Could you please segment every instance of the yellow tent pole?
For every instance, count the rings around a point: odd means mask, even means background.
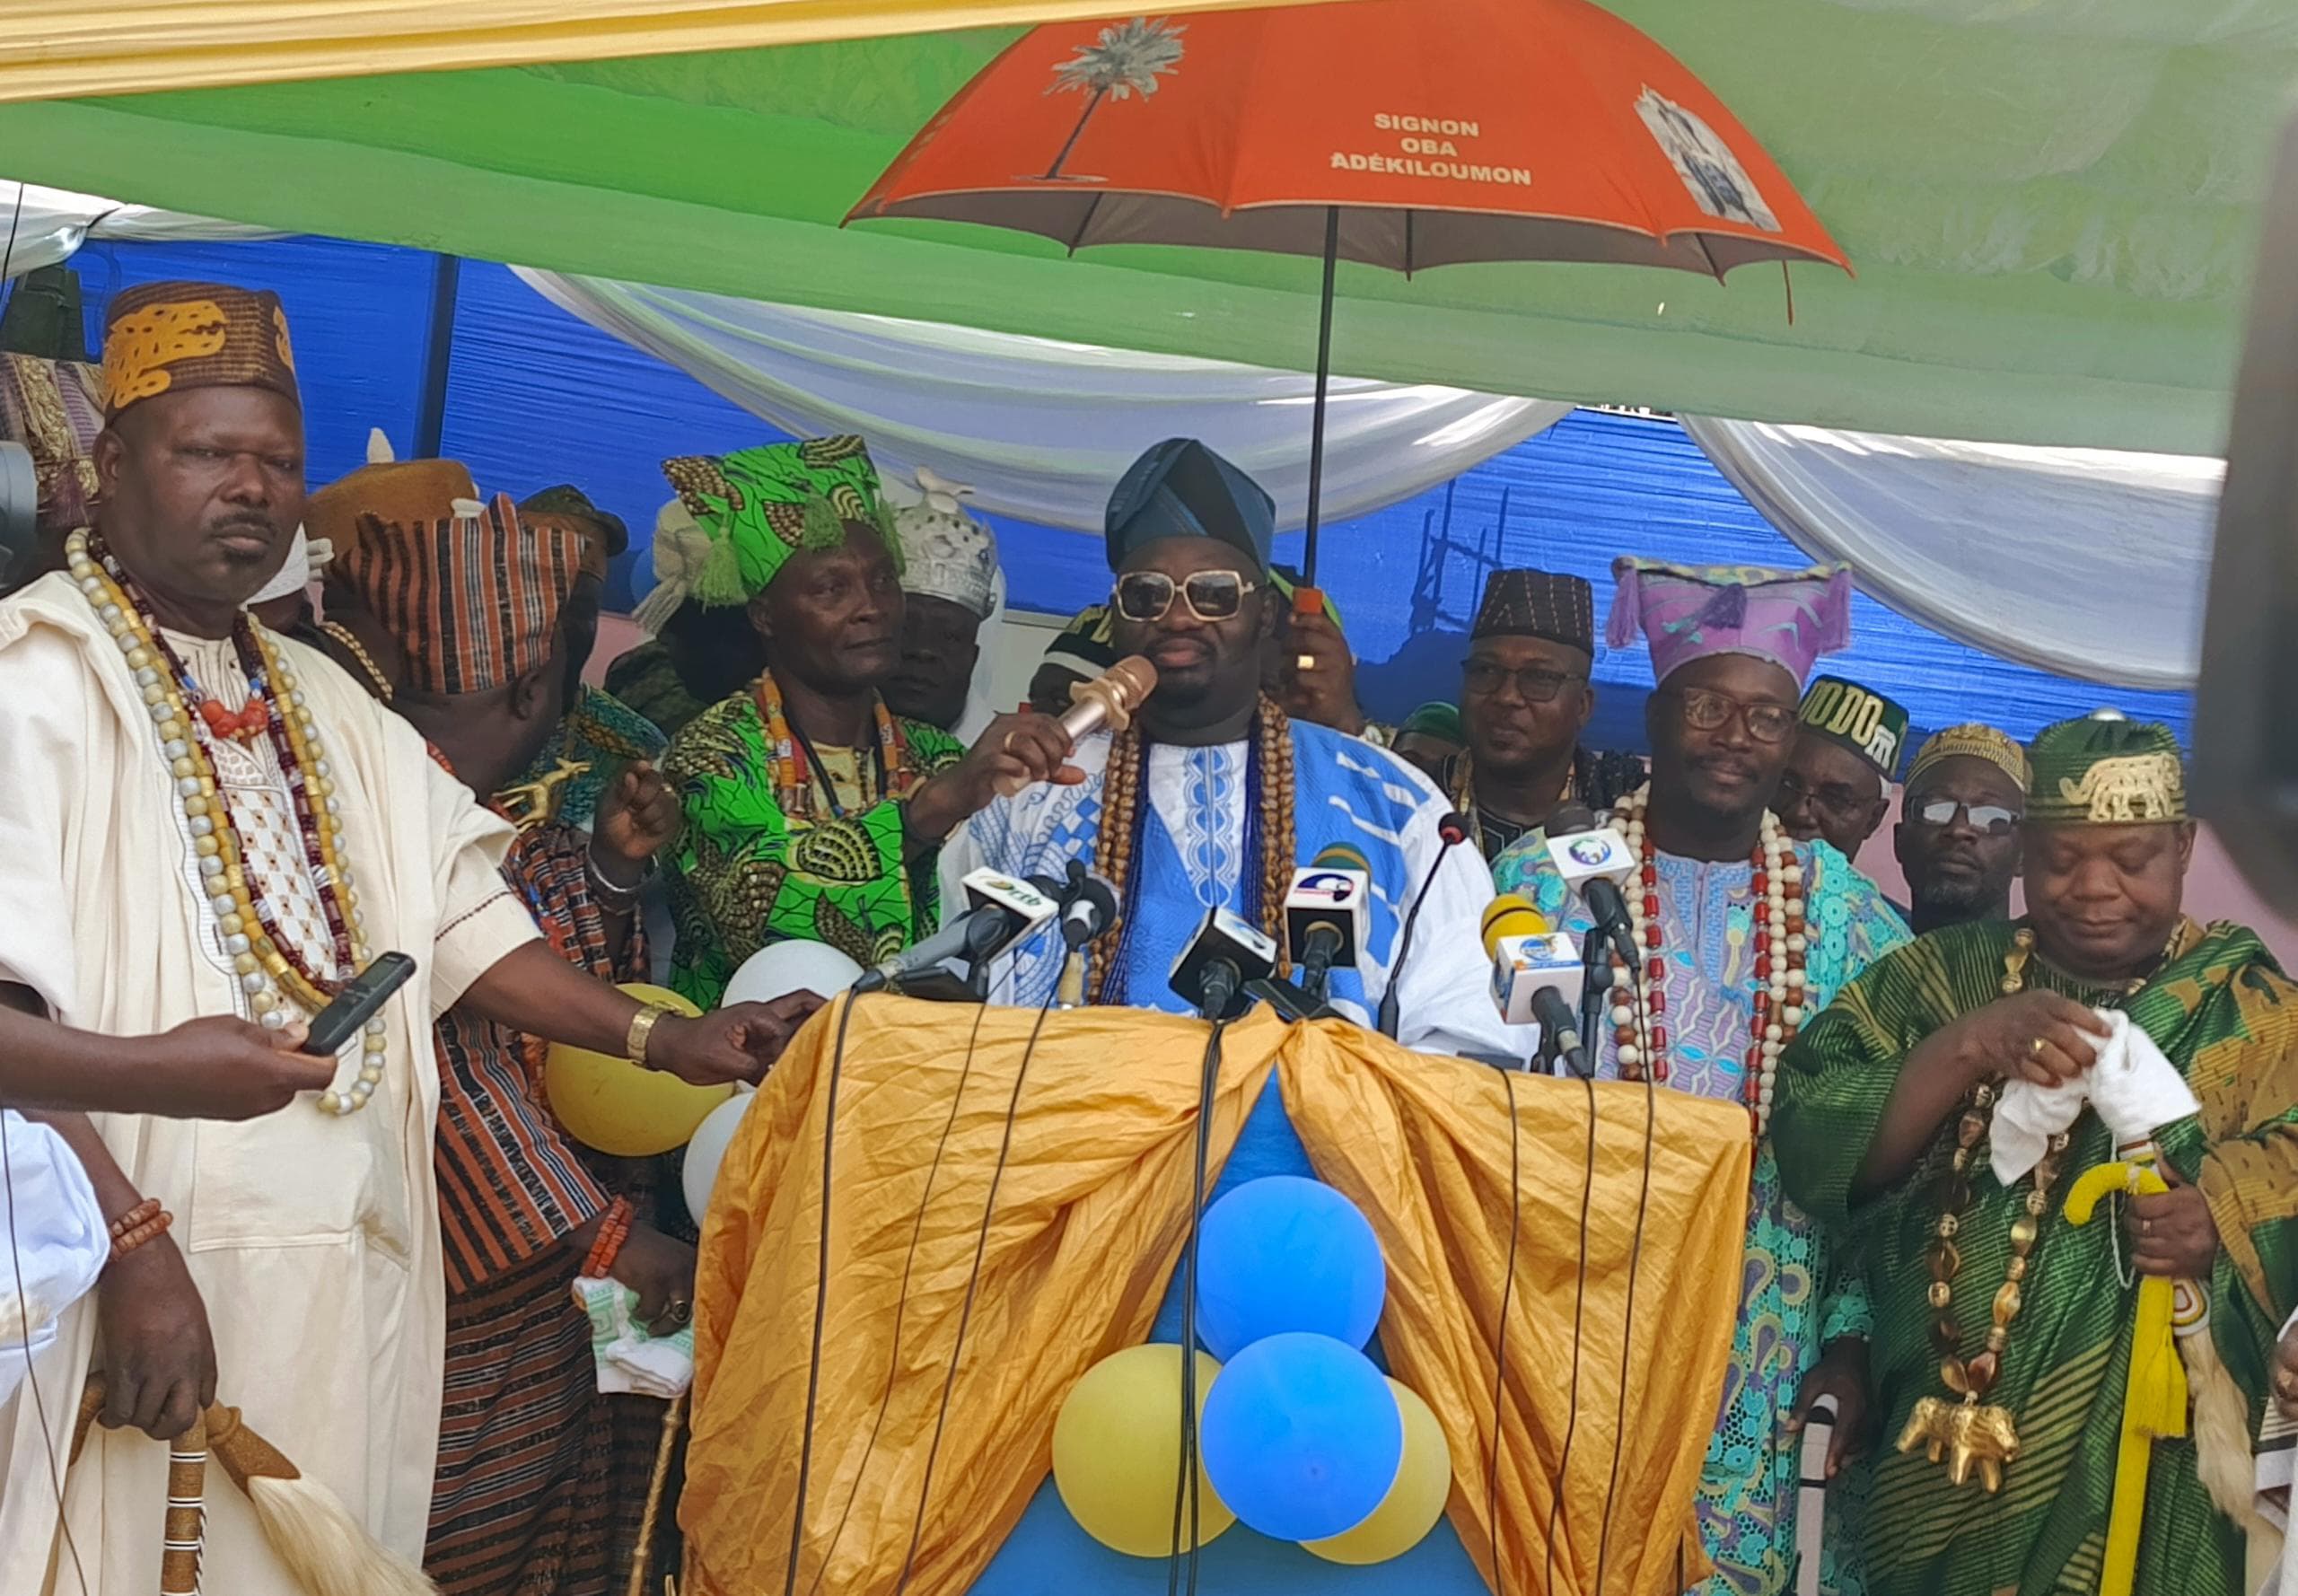
[[[2149,1276],[2139,1282],[2129,1376],[2125,1393],[2109,1526],[2098,1596],[2132,1596],[2153,1443],[2156,1439],[2182,1436],[2187,1433],[2188,1384],[2172,1331],[2174,1282],[2165,1277]],[[2132,1196],[2162,1193],[2169,1188],[2150,1162],[2114,1162],[2093,1167],[2074,1182],[2065,1203],[2068,1221],[2078,1227],[2091,1222],[2101,1199],[2117,1190]]]

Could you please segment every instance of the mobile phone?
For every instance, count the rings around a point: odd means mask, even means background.
[[[329,1057],[336,1056],[381,1009],[385,1002],[417,972],[417,962],[406,953],[388,951],[375,959],[364,972],[344,987],[333,1000],[312,1019],[301,1051],[309,1056]]]

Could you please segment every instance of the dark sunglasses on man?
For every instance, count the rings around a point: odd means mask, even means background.
[[[1178,594],[1195,618],[1207,623],[1229,620],[1240,614],[1244,598],[1263,585],[1233,570],[1209,570],[1193,573],[1179,582],[1162,572],[1146,571],[1124,574],[1118,578],[1113,590],[1113,606],[1119,616],[1135,623],[1152,623],[1165,618]]]
[[[1960,814],[1967,817],[1967,822],[1973,830],[1990,835],[2005,835],[2022,822],[2023,817],[2018,811],[1997,804],[1969,805],[1943,796],[1926,802],[1915,810],[1914,817],[1927,826],[1943,829],[1954,822]]]
[[[1785,741],[1796,723],[1796,708],[1774,702],[1745,702],[1715,690],[1699,688],[1658,689],[1653,696],[1675,699],[1684,722],[1694,729],[1712,732],[1722,728],[1737,714],[1753,741],[1773,745]]]
[[[1513,680],[1519,697],[1527,704],[1544,704],[1555,701],[1568,687],[1586,681],[1586,676],[1562,672],[1537,665],[1513,669],[1495,662],[1471,658],[1461,662],[1463,688],[1468,697],[1483,697],[1496,695],[1505,684]]]

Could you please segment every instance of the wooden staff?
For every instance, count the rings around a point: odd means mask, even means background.
[[[189,1430],[171,1443],[160,1586],[161,1596],[199,1596],[201,1563],[204,1550],[204,1494],[207,1449],[205,1415],[196,1417]]]

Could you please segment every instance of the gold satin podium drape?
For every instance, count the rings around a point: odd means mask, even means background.
[[[1055,1413],[1078,1375],[1148,1333],[1184,1242],[1205,1026],[1185,1018],[1116,1008],[1048,1014],[1015,1092],[1035,1011],[952,1007],[879,997],[852,1006],[829,1142],[830,1264],[798,1589],[890,1596],[910,1548],[969,1278],[976,1286],[908,1585],[914,1596],[961,1596],[987,1565],[1048,1474]],[[1514,1087],[1523,1201],[1508,1327],[1498,1507],[1505,1590],[1575,1596],[1592,1588],[1608,1495],[1613,1498],[1606,1589],[1654,1596],[1704,1571],[1690,1504],[1718,1402],[1740,1287],[1750,1144],[1741,1109],[1678,1093],[1599,1083],[1576,1420],[1550,1584],[1545,1584],[1552,1483],[1572,1403],[1574,1310],[1591,1097],[1587,1085],[1409,1053],[1364,1030],[1338,1023],[1285,1027],[1263,1009],[1228,1030],[1210,1138],[1216,1170],[1272,1072],[1319,1175],[1358,1203],[1378,1231],[1390,1277],[1381,1337],[1395,1373],[1430,1401],[1453,1451],[1452,1523],[1487,1581],[1495,1337],[1510,1229],[1507,1086]],[[796,1040],[763,1088],[728,1154],[702,1237],[697,1293],[697,1377],[684,1504],[689,1596],[763,1596],[784,1589],[807,1398],[837,1009],[826,1009]],[[1626,1378],[1626,1425],[1618,1424],[1632,1242],[1649,1125],[1651,1170]],[[1004,1148],[986,1246],[981,1220]]]

